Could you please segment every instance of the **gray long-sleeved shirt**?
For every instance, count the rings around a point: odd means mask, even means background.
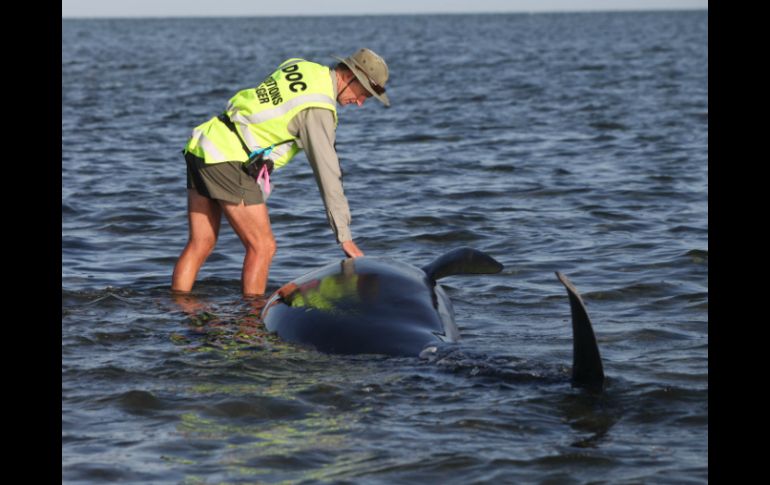
[[[299,112],[291,121],[288,126],[288,131],[297,138],[297,143],[305,152],[314,174],[325,207],[328,220],[331,227],[335,234],[338,244],[352,239],[350,228],[351,218],[348,202],[343,191],[341,170],[339,160],[334,146],[336,134],[333,111],[322,108],[309,108]],[[335,73],[332,69],[331,74],[335,99],[338,87]]]

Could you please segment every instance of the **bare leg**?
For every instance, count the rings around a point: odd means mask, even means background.
[[[266,204],[246,205],[242,202],[239,204],[235,204],[219,201],[223,212],[246,249],[242,274],[242,289],[244,296],[256,296],[265,294],[270,265],[276,250],[276,243],[271,229],[268,211]]]
[[[221,223],[222,210],[219,204],[215,201],[202,196],[194,189],[188,189],[188,207],[189,239],[175,266],[172,278],[172,292],[190,292],[198,272],[200,268],[215,247]]]

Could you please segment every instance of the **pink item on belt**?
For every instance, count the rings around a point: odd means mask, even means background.
[[[266,164],[261,167],[256,180],[259,185],[260,179],[262,182],[261,186],[266,197],[270,195],[271,190],[270,177],[268,169]]]

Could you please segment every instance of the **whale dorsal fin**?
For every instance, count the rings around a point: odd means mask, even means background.
[[[574,285],[562,274],[556,271],[556,276],[565,287],[569,297],[572,318],[573,338],[573,355],[572,382],[574,386],[584,387],[601,390],[605,378],[600,354],[591,322],[581,297]]]
[[[503,268],[503,265],[490,256],[478,250],[467,247],[462,247],[446,253],[433,261],[422,269],[430,280],[435,281],[446,276],[464,274],[492,274],[500,272]]]

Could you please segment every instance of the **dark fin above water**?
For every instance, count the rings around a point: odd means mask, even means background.
[[[447,276],[465,274],[492,274],[500,272],[504,266],[490,256],[480,251],[467,247],[463,247],[451,251],[439,257],[431,263],[422,268],[430,280],[434,281]]]
[[[604,377],[603,367],[592,325],[584,304],[578,291],[565,275],[556,271],[556,276],[565,287],[569,297],[572,318],[573,338],[573,352],[572,385],[598,390],[603,389]]]

